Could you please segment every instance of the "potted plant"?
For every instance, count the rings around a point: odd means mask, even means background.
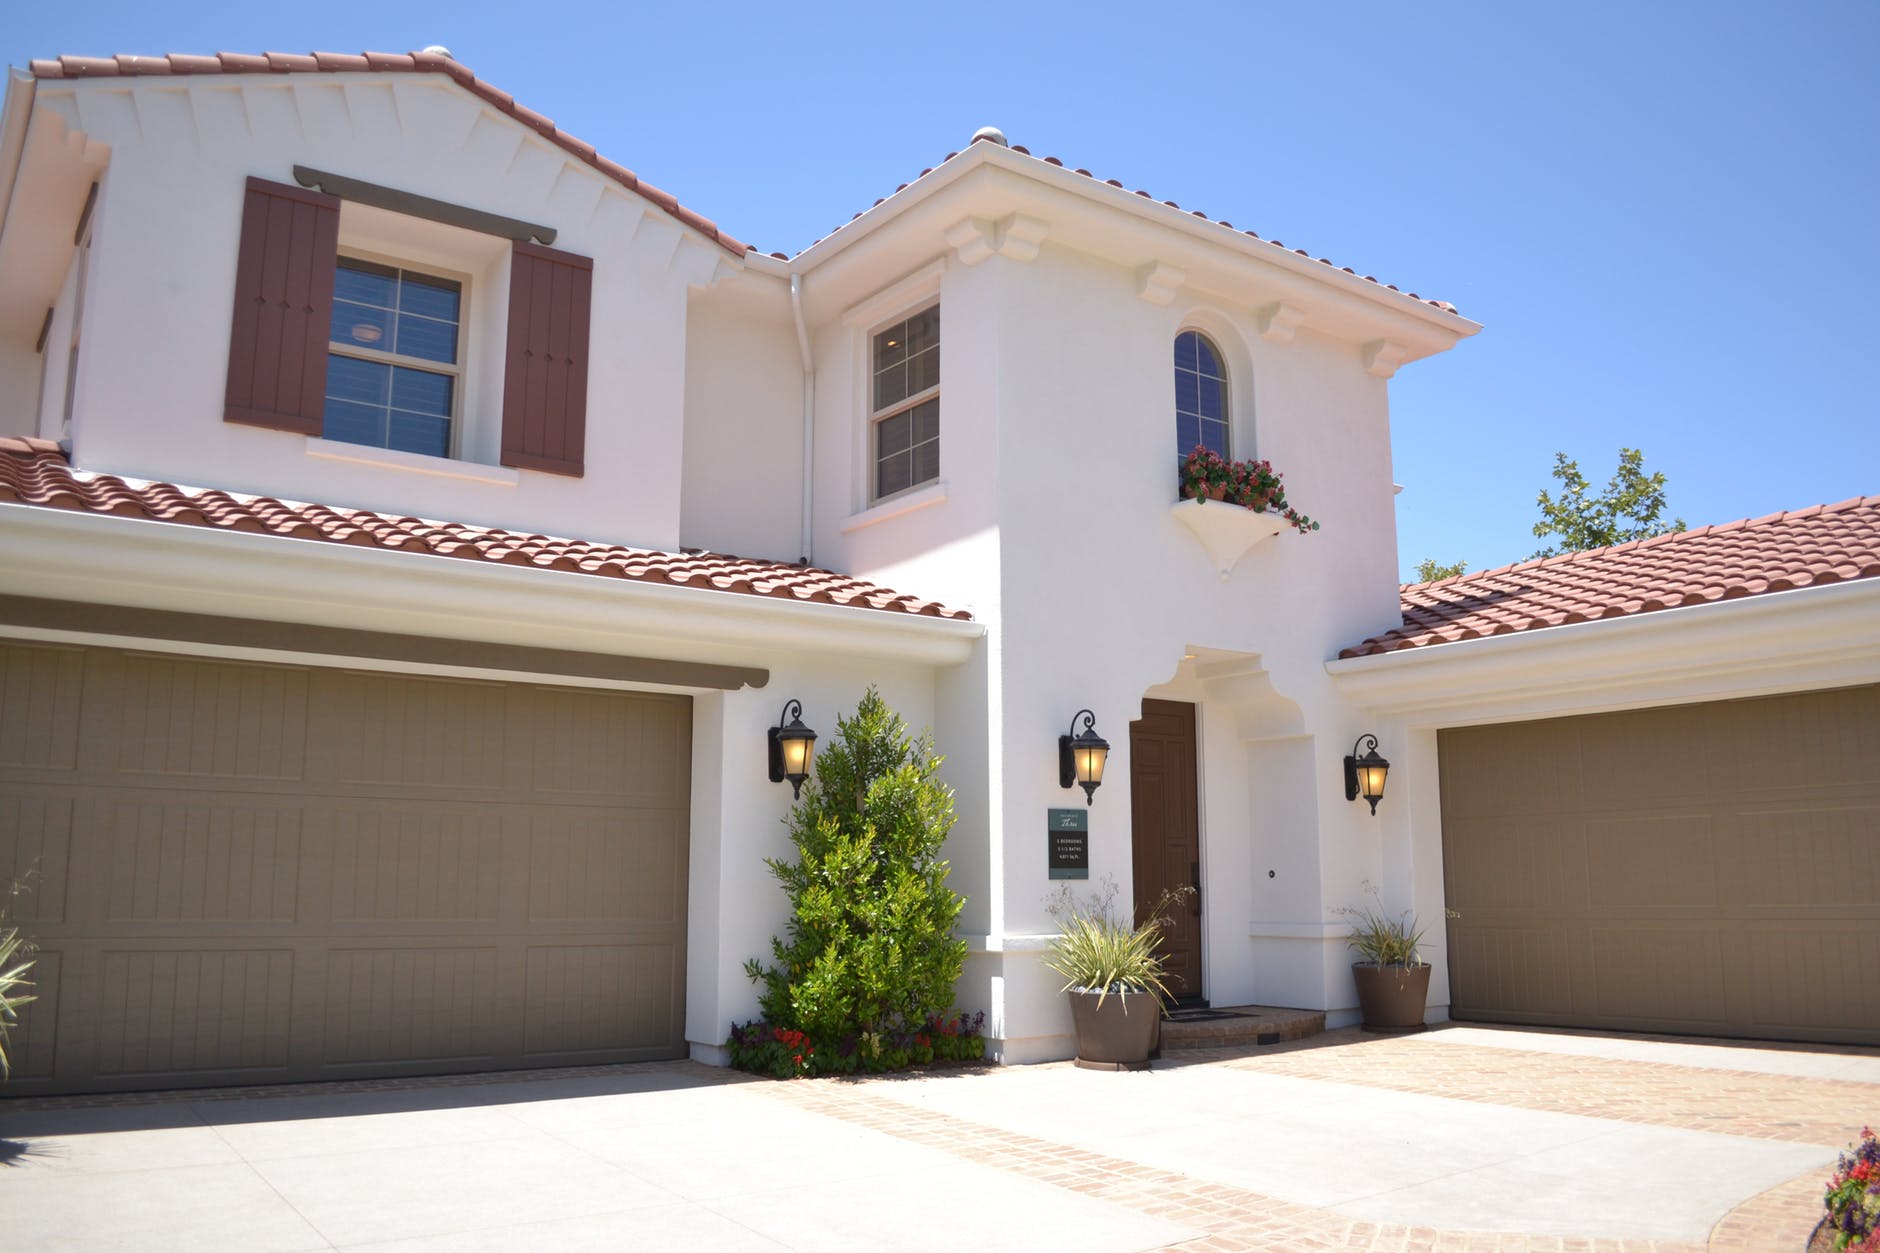
[[[1139,926],[1124,921],[1114,910],[1115,881],[1107,877],[1089,902],[1079,901],[1067,885],[1047,903],[1047,910],[1061,928],[1048,947],[1044,965],[1068,979],[1063,989],[1070,1001],[1077,1043],[1076,1065],[1092,1069],[1145,1070],[1159,1043],[1159,1022],[1170,994],[1163,981],[1166,971],[1160,945],[1170,906],[1191,888],[1164,893]]]
[[[1254,512],[1279,514],[1298,531],[1308,532],[1320,529],[1319,523],[1292,508],[1286,498],[1282,476],[1265,460],[1230,461],[1202,445],[1197,445],[1184,459],[1181,470],[1181,495],[1199,502],[1214,500],[1238,505]]]
[[[1376,1032],[1422,1031],[1431,967],[1419,957],[1425,931],[1410,912],[1390,917],[1371,905],[1334,911],[1351,920],[1347,946],[1359,953],[1363,960],[1351,963],[1365,1030]],[[1365,892],[1376,900],[1376,889],[1366,881]]]

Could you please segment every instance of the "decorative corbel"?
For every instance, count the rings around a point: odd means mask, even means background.
[[[953,249],[962,264],[973,267],[997,252],[995,224],[987,219],[969,217],[960,220],[947,229],[944,236],[946,243]]]
[[[1258,333],[1262,338],[1274,343],[1284,345],[1292,343],[1297,329],[1304,320],[1304,311],[1279,301],[1263,307],[1258,314]]]
[[[1389,339],[1381,339],[1365,345],[1363,352],[1364,367],[1367,373],[1383,379],[1390,379],[1408,354],[1407,348]]]
[[[1139,268],[1136,275],[1138,297],[1150,303],[1159,306],[1169,306],[1186,278],[1186,271],[1159,261],[1152,261]]]
[[[1015,261],[1031,261],[1037,257],[1042,242],[1049,230],[1049,223],[1026,215],[1015,213],[1002,220],[998,228],[997,253]]]

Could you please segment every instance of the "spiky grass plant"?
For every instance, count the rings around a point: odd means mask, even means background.
[[[34,963],[35,946],[22,935],[17,925],[7,922],[7,916],[12,902],[24,888],[24,882],[16,880],[9,885],[0,901],[0,1079],[10,1075],[11,1060],[8,1051],[11,1028],[18,1023],[18,1008],[37,999],[24,991],[34,985],[26,976]]]
[[[1149,993],[1161,1004],[1174,999],[1165,984],[1166,964],[1160,946],[1171,908],[1194,889],[1165,890],[1139,926],[1125,921],[1115,910],[1116,882],[1107,875],[1088,899],[1079,899],[1067,883],[1046,901],[1046,909],[1060,927],[1060,934],[1051,941],[1043,964],[1068,979],[1062,990],[1079,989],[1098,992],[1099,1004],[1110,994]]]

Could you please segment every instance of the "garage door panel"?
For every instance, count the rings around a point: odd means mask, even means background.
[[[0,890],[17,881],[26,887],[8,906],[9,918],[31,927],[64,922],[68,872],[74,828],[75,796],[68,792],[34,788],[12,788],[0,783]]]
[[[451,1063],[494,1060],[499,1055],[500,1015],[499,948],[487,945],[438,947],[389,946],[334,949],[328,954],[323,1025],[328,1038],[324,1056],[328,1066],[353,1066],[416,1062]]]
[[[1721,1025],[1724,1019],[1725,965],[1721,933],[1710,927],[1654,927],[1594,926],[1589,933],[1592,961],[1593,1013],[1601,1017],[1677,1024],[1689,1029],[1710,1029]]]
[[[528,765],[526,784],[533,798],[591,802],[617,801],[661,805],[679,803],[689,790],[689,703],[683,698],[646,697],[626,704],[608,694],[563,688],[536,688],[519,694],[516,704],[528,710],[532,730],[522,741]]]
[[[19,913],[43,948],[35,973],[40,1000],[23,1009],[12,1090],[18,1094],[485,1069],[549,1063],[682,1056],[690,711],[688,698],[0,644],[0,755],[0,866],[39,868]]]
[[[1444,827],[1445,840],[1462,852],[1449,860],[1456,879],[1452,892],[1461,899],[1494,902],[1497,908],[1578,912],[1583,907],[1588,891],[1584,843],[1580,824],[1548,813],[1461,816]]]
[[[103,653],[89,662],[87,709],[114,711],[110,719],[90,718],[85,729],[106,748],[89,763],[92,768],[128,776],[164,776],[185,781],[236,779],[287,781],[303,778],[309,672],[301,668],[201,660],[165,655]]]
[[[1572,1004],[1576,952],[1583,938],[1559,931],[1544,931],[1525,926],[1459,925],[1452,921],[1449,937],[1452,999],[1458,1004],[1484,1007],[1498,1014],[1529,1016],[1553,1013],[1564,1017]]]
[[[1862,688],[1440,732],[1445,896],[1461,917],[1449,922],[1453,1017],[1870,1044],[1880,1033],[1880,1000],[1865,991],[1880,983],[1880,685]],[[1512,759],[1558,752],[1583,775],[1575,788],[1556,787],[1524,817],[1511,814],[1502,783]],[[1580,868],[1548,884],[1548,867],[1575,850]]]
[[[98,996],[91,1035],[96,1044],[91,1066],[100,1077],[173,1075],[179,1072],[283,1071],[287,1065],[294,955],[291,949],[106,949],[101,952]]]
[[[1732,899],[1750,906],[1774,907],[1869,906],[1874,904],[1876,887],[1880,880],[1880,802],[1834,805],[1819,798],[1776,809],[1750,808],[1736,816],[1734,854],[1723,867]]]
[[[406,795],[414,791],[443,790],[500,793],[506,785],[507,689],[503,684],[462,680],[402,677],[389,682],[384,675],[337,671],[321,675],[314,715],[320,750],[314,762],[314,777],[342,784],[376,786]]]
[[[124,793],[92,807],[98,820],[98,861],[92,871],[102,885],[101,909],[88,915],[108,928],[113,924],[161,924],[172,927],[206,923],[292,923],[296,922],[301,854],[301,810],[277,798],[197,792],[171,793]]]
[[[1576,804],[1580,798],[1581,778],[1578,738],[1543,724],[1532,731],[1530,743],[1504,742],[1492,736],[1476,737],[1467,754],[1443,754],[1440,759],[1441,787],[1445,793],[1452,791],[1472,797],[1471,815],[1487,819],[1508,819],[1536,813],[1547,813]]]
[[[682,1031],[678,994],[680,964],[675,946],[671,942],[639,945],[572,945],[531,947],[527,954],[524,1050],[530,1057],[561,1056],[619,1048],[644,1051],[657,1050],[672,1031]]]
[[[418,802],[387,803],[382,805],[330,807],[321,814],[331,845],[329,920],[336,924],[431,923],[457,928],[466,923],[497,924],[503,920],[504,870],[504,812],[500,807]]]
[[[1803,928],[1746,927],[1743,957],[1751,976],[1743,981],[1746,1013],[1754,1023],[1820,1022],[1836,1030],[1860,1034],[1869,1041],[1880,1037],[1880,999],[1871,994],[1873,972],[1880,969],[1880,926],[1827,924]]]
[[[677,814],[661,810],[559,808],[553,812],[535,814],[530,835],[528,917],[531,923],[675,924],[681,915],[687,830]]]
[[[7,714],[0,722],[0,772],[10,768],[69,771],[77,768],[80,698],[84,676],[84,653],[81,649],[56,646],[0,645],[0,706]]]
[[[1584,872],[1588,888],[1584,903],[1592,911],[1635,909],[1647,910],[1714,907],[1721,903],[1718,860],[1718,842],[1711,813],[1658,813],[1596,816],[1583,822]]]

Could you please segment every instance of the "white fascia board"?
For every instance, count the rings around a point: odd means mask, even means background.
[[[1180,235],[1184,244],[1223,250],[1293,275],[1315,286],[1327,288],[1416,323],[1437,334],[1445,345],[1479,332],[1481,324],[1355,275],[1162,203],[989,142],[980,142],[871,208],[789,261],[789,267],[807,274],[980,169],[988,166]]]
[[[624,580],[573,573],[14,504],[0,504],[0,586],[17,595],[615,654],[769,667],[791,654],[867,658],[947,666],[964,661],[986,629],[981,623]]]
[[[1870,578],[1637,615],[1331,661],[1325,667],[1343,697],[1374,714],[1398,717],[1408,726],[1452,726],[1587,713],[1880,682],[1880,579]]]

